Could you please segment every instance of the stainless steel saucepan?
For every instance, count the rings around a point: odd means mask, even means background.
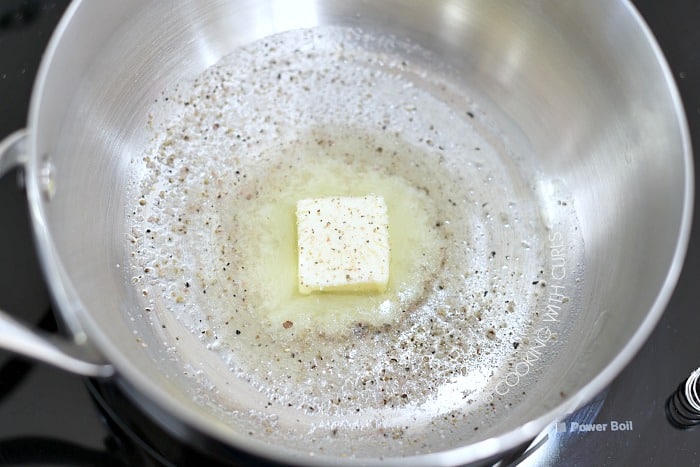
[[[692,157],[683,109],[672,77],[656,42],[628,0],[369,1],[301,0],[138,1],[100,2],[75,0],[68,9],[45,53],[33,92],[27,127],[0,144],[0,173],[16,165],[23,167],[38,253],[67,337],[51,339],[0,313],[0,346],[82,375],[112,379],[143,410],[175,436],[225,461],[234,451],[293,464],[448,465],[485,461],[526,442],[601,391],[632,358],[659,320],[681,270],[692,217]],[[236,255],[220,264],[201,251],[235,252],[243,223],[244,200],[263,196],[267,178],[276,156],[303,162],[298,153],[323,154],[353,165],[353,151],[339,151],[341,143],[358,148],[372,142],[362,183],[383,171],[438,208],[427,230],[449,244],[433,273],[447,282],[428,282],[401,313],[376,327],[353,321],[332,337],[310,314],[305,326],[282,319],[269,336],[262,331],[266,317],[236,322],[237,290],[262,303],[280,290],[244,285]],[[209,225],[199,214],[217,206],[217,189],[234,211]],[[392,230],[392,240],[422,226],[418,214],[406,228]],[[456,192],[440,194],[438,177],[451,180]],[[330,138],[329,128],[341,126],[346,137]],[[195,153],[202,164],[177,165]],[[247,179],[235,171],[237,163],[250,169]],[[262,264],[270,251],[258,252]],[[298,149],[285,154],[285,143]]]

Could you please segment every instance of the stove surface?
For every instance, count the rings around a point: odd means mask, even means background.
[[[665,415],[665,403],[682,381],[700,365],[700,316],[695,293],[700,282],[700,216],[696,215],[684,270],[671,302],[656,329],[641,351],[608,388],[587,405],[549,428],[520,456],[500,465],[667,465],[700,466],[700,429],[683,431],[672,427]],[[150,448],[127,442],[129,428],[121,426],[100,410],[83,379],[41,364],[29,363],[0,350],[0,465],[109,465],[168,464],[178,461],[160,452],[135,452]],[[65,0],[2,0],[0,11],[0,139],[25,125],[32,84],[43,51],[54,27],[69,2]],[[19,173],[13,172],[0,180],[0,298],[0,307],[27,321],[54,332],[55,326],[46,288],[42,280],[33,248],[24,192],[18,187]],[[635,4],[653,31],[670,64],[684,102],[696,154],[700,154],[700,63],[700,3],[696,0],[634,0]]]

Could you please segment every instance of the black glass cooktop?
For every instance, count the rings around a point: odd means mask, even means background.
[[[666,417],[666,401],[700,363],[700,311],[696,294],[700,279],[700,216],[696,216],[684,271],[668,308],[653,334],[639,354],[611,385],[586,406],[546,430],[527,451],[500,465],[623,465],[700,466],[700,430],[681,430],[673,427]],[[166,449],[154,448],[131,438],[134,430],[111,417],[123,409],[107,392],[88,384],[83,379],[41,364],[29,363],[0,350],[0,465],[110,465],[179,464],[188,460],[176,446]],[[55,26],[69,0],[1,0],[0,5],[0,138],[25,125],[31,88],[41,55]],[[12,172],[0,181],[0,308],[49,330],[56,330],[47,292],[40,274],[32,247],[30,229],[19,172]],[[636,5],[654,32],[670,64],[684,101],[696,154],[700,154],[700,5],[697,0],[635,0]],[[95,398],[111,400],[107,410],[101,409]]]

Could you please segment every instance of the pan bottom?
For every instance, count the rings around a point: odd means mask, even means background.
[[[150,151],[134,161],[146,175],[134,189],[133,250],[134,285],[142,291],[144,308],[170,347],[172,357],[196,391],[198,400],[250,435],[325,454],[354,455],[353,446],[362,446],[362,455],[413,454],[458,446],[484,436],[527,393],[557,349],[563,330],[557,319],[558,309],[571,298],[560,293],[556,254],[564,236],[576,236],[576,215],[563,187],[537,180],[537,174],[506,136],[493,130],[486,112],[451,81],[423,66],[414,47],[335,27],[287,32],[244,47],[192,81],[166,90],[152,112],[153,139]],[[382,295],[300,295],[295,291],[293,207],[298,198],[377,192],[388,198],[391,235],[402,248],[392,244],[392,256],[405,260],[403,268],[392,265],[392,277],[400,278]],[[552,293],[562,296],[552,306]]]

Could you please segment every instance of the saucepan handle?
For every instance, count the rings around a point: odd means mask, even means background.
[[[37,360],[44,362],[76,374],[93,377],[110,377],[114,372],[113,366],[105,363],[102,357],[88,345],[79,343],[69,338],[50,334],[33,329],[10,316],[7,312],[0,310],[0,348]],[[0,141],[0,178],[11,168],[24,165],[27,159],[26,145],[27,141],[27,130],[19,130]]]

